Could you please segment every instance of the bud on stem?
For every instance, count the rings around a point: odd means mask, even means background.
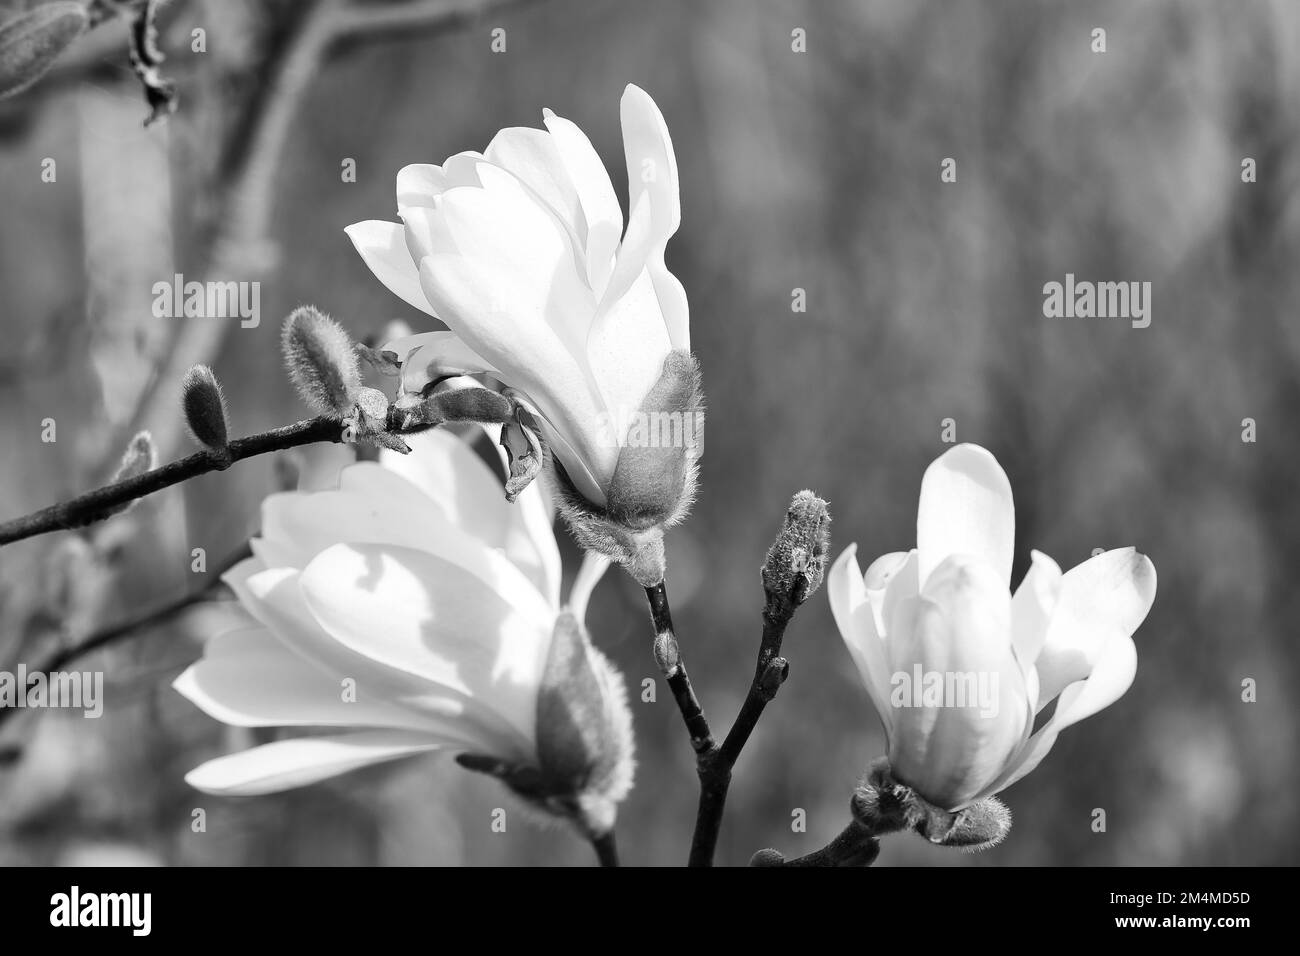
[[[182,383],[182,404],[187,428],[194,440],[209,450],[215,452],[225,452],[228,441],[228,417],[227,406],[223,391],[212,370],[207,365],[195,365],[187,373]]]
[[[301,306],[285,320],[282,336],[282,347],[285,364],[291,380],[305,403],[319,412],[344,418],[350,415],[359,398],[361,380],[357,357],[352,340],[338,323],[311,306]]]

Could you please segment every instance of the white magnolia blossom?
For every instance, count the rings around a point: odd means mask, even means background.
[[[257,623],[212,637],[201,660],[178,677],[175,688],[215,719],[242,727],[310,728],[314,731],[211,760],[187,774],[186,781],[204,792],[239,795],[263,794],[313,783],[367,765],[434,750],[470,756],[536,803],[594,833],[607,830],[632,781],[630,716],[622,678],[590,643],[581,624],[588,596],[608,562],[590,557],[579,573],[566,608],[560,605],[560,560],[542,487],[535,483],[511,507],[500,494],[500,482],[466,443],[440,429],[410,436],[411,455],[382,452],[380,462],[360,462],[342,470],[338,490],[273,494],[263,503],[261,536],[252,540],[253,554],[224,578]]]
[[[1014,508],[1009,480],[991,453],[976,445],[963,444],[950,449],[928,467],[921,486],[916,549],[881,556],[862,574],[852,545],[841,554],[828,575],[828,593],[835,619],[885,728],[892,774],[937,806],[954,811],[1008,787],[1038,766],[1063,729],[1103,709],[1124,694],[1136,675],[1136,651],[1131,636],[1147,615],[1157,588],[1152,562],[1131,547],[1103,552],[1063,574],[1052,558],[1034,550],[1031,568],[1012,597],[1010,585],[1014,538]],[[997,692],[990,706],[944,700],[940,706],[917,706],[896,688],[919,673],[956,681],[969,675]],[[1034,733],[1035,716],[1055,699],[1055,711]]]
[[[405,302],[442,320],[451,330],[414,335],[385,346],[404,360],[403,387],[411,395],[446,375],[487,373],[508,386],[539,420],[541,432],[575,488],[591,505],[618,511],[611,492],[627,432],[642,410],[698,416],[686,294],[664,263],[664,246],[680,225],[678,169],[666,123],[650,95],[628,85],[620,106],[629,188],[629,215],[625,231],[621,206],[605,167],[588,138],[575,124],[546,110],[545,129],[502,129],[483,152],[459,152],[441,165],[408,165],[397,174],[397,204],[402,224],[370,220],[349,226],[347,233],[373,273]],[[659,474],[641,482],[673,486]],[[658,383],[653,410],[645,402]],[[678,349],[684,358],[664,364]]]

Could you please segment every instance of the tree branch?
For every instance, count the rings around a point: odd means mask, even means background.
[[[42,534],[86,526],[114,513],[133,501],[203,474],[227,469],[235,462],[262,454],[319,442],[338,442],[342,441],[343,425],[336,417],[320,416],[258,434],[233,440],[221,452],[206,449],[131,478],[105,486],[33,513],[0,524],[0,546]]]
[[[869,827],[855,819],[826,846],[804,856],[787,860],[778,851],[770,849],[759,851],[750,861],[750,866],[761,867],[868,867],[878,858],[880,847],[876,834]]]
[[[591,842],[601,867],[619,867],[619,862],[614,831],[611,830],[601,836],[592,838]]]
[[[681,656],[674,629],[664,582],[645,589],[656,636],[654,650],[656,660],[671,690],[688,732],[693,750],[698,754],[713,750],[716,746],[706,717],[695,693]]]
[[[146,631],[205,599],[220,583],[221,576],[236,564],[253,553],[247,544],[234,554],[218,569],[214,578],[202,587],[183,595],[138,616],[90,635],[78,642],[56,649],[38,664],[28,669],[32,673],[50,673],[62,671],[75,661],[86,655],[124,639]],[[0,726],[18,709],[0,708]]]
[[[806,490],[793,497],[782,528],[770,548],[762,570],[765,598],[763,617],[764,624],[754,678],[739,713],[721,746],[713,746],[698,752],[697,765],[701,789],[689,861],[690,866],[712,866],[734,766],[765,709],[788,676],[789,664],[780,654],[785,631],[797,608],[820,586],[829,545],[829,515],[826,502]]]

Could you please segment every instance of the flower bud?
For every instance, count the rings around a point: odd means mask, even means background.
[[[685,350],[674,350],[665,359],[661,376],[642,402],[638,413],[626,434],[619,436],[622,445],[607,492],[609,518],[635,531],[657,525],[668,526],[681,520],[693,501],[696,487],[697,460],[702,452],[704,414],[698,363],[693,355]]]
[[[301,306],[285,320],[282,336],[282,348],[285,364],[293,384],[306,404],[321,413],[347,417],[358,400],[361,381],[357,358],[351,338],[338,323],[311,306]]]
[[[770,598],[788,602],[792,607],[801,604],[821,585],[830,541],[830,516],[826,502],[806,489],[793,497],[782,528],[774,540],[767,554],[762,570],[763,585]]]
[[[558,618],[538,697],[536,732],[540,775],[538,796],[550,810],[572,818],[587,834],[600,835],[613,828],[617,804],[631,788],[634,764],[631,722],[623,679],[592,645],[584,629],[572,613],[565,611]]]
[[[142,431],[134,436],[123,453],[119,466],[113,478],[114,483],[139,476],[157,467],[157,451],[150,432]]]
[[[59,55],[77,39],[87,26],[87,17],[82,4],[75,2],[53,2],[40,5],[16,16],[0,25],[0,99],[20,92],[35,83],[53,64]]]
[[[182,383],[182,403],[187,429],[196,442],[213,451],[225,450],[228,440],[228,416],[226,400],[221,387],[210,367],[200,364],[192,367],[186,374]]]
[[[877,835],[902,829],[913,830],[934,844],[976,851],[990,848],[1003,840],[1010,830],[1011,816],[1009,809],[993,796],[981,799],[958,811],[950,811],[930,803],[912,788],[900,782],[893,776],[888,759],[878,758],[870,767],[866,778],[855,792],[850,805],[855,819]]]
[[[142,430],[133,437],[124,452],[111,483],[114,484],[143,475],[157,467],[157,451],[150,432]],[[89,516],[87,522],[103,520],[112,516],[125,513],[135,506],[139,499],[133,500],[106,508]]]

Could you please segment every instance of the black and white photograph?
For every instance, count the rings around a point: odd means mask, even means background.
[[[1294,865],[1300,845],[1300,590],[1300,444],[1300,2],[1280,0],[0,0],[0,866],[56,886],[22,922],[149,936],[148,895],[111,894],[126,868],[336,870],[338,893],[391,868],[871,868],[840,887],[1001,886],[1031,901],[1063,871],[1097,870],[1078,913],[1112,935],[1166,927],[1229,937],[1255,926],[1247,872]]]

